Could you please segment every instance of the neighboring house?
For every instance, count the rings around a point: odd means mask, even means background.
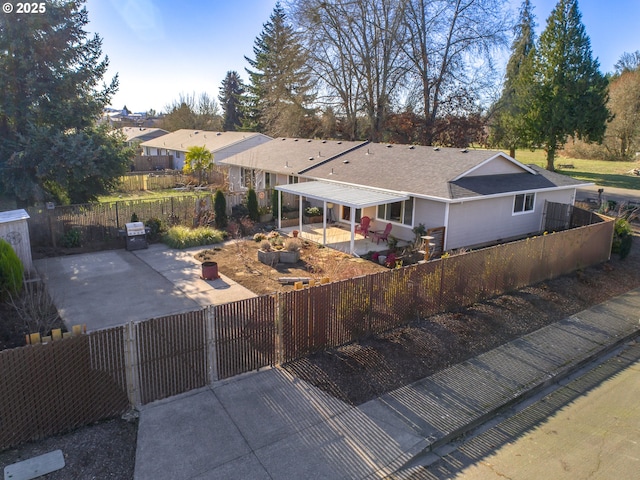
[[[259,133],[249,132],[220,132],[197,130],[182,129],[157,138],[141,143],[143,150],[143,155],[150,156],[173,156],[173,168],[180,171],[183,167],[187,150],[193,146],[204,146],[213,153],[215,165],[231,156],[260,145],[270,141],[271,137]]]
[[[456,149],[401,145],[290,139],[275,140],[230,158],[223,162],[230,166],[230,179],[235,181],[231,188],[242,188],[242,172],[250,169],[254,178],[269,178],[271,185],[265,180],[256,182],[258,187],[276,186],[280,191],[299,196],[309,202],[331,211],[328,217],[353,226],[365,215],[373,220],[373,230],[382,230],[387,223],[392,223],[392,236],[409,241],[414,239],[413,228],[421,224],[428,228],[445,227],[443,249],[479,246],[539,233],[543,229],[544,201],[573,204],[577,187],[590,184],[534,166],[522,164],[501,151]]]
[[[137,149],[141,143],[163,136],[169,133],[168,131],[158,128],[134,127],[124,127],[120,129],[126,137],[127,144],[132,147]]]

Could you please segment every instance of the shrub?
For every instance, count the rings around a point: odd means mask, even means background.
[[[318,207],[307,207],[305,210],[305,215],[310,217],[317,216],[321,216],[322,214],[322,210]]]
[[[136,213],[134,211],[131,216],[130,222],[139,222],[139,219]]]
[[[150,240],[154,241],[160,238],[161,234],[167,230],[162,220],[159,218],[154,217],[149,219],[145,222],[145,226],[150,229],[149,236]]]
[[[278,215],[278,207],[279,195],[279,191],[274,188],[272,191],[271,198],[272,211],[275,217],[279,216]]]
[[[180,249],[189,247],[213,244],[222,242],[225,237],[225,233],[219,230],[208,227],[204,227],[190,228],[182,226],[176,226],[169,229],[167,233],[164,237],[164,243],[171,247]]]
[[[614,233],[611,252],[619,254],[620,258],[623,259],[629,254],[632,242],[632,230],[628,221],[623,218],[618,218],[615,222],[614,229]]]
[[[290,238],[285,241],[284,246],[286,250],[291,252],[300,251],[302,245],[301,241],[297,238]]]
[[[266,240],[261,241],[260,246],[260,250],[265,251],[271,251],[271,244],[268,240],[264,239]]]
[[[252,188],[250,188],[247,193],[247,205],[248,215],[251,220],[255,221],[259,221],[259,209],[257,196],[255,190]]]
[[[19,294],[23,286],[23,275],[24,269],[21,260],[8,242],[0,237],[0,300],[5,300],[11,296]]]
[[[214,204],[215,220],[216,228],[221,229],[226,228],[228,221],[226,210],[226,199],[223,192],[221,190],[217,190],[214,196]]]
[[[81,232],[77,229],[71,229],[65,233],[62,239],[61,245],[65,248],[76,248],[81,246],[82,239],[81,238]]]
[[[254,241],[258,243],[259,242],[265,241],[267,237],[265,233],[259,232],[260,233],[256,233],[253,237]]]

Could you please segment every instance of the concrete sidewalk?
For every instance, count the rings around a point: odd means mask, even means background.
[[[497,348],[491,351],[354,408],[277,368],[245,375],[199,390],[144,406],[140,411],[135,479],[202,479],[383,478],[409,464],[412,459],[468,431],[514,403],[553,383],[640,333],[640,288]]]
[[[196,252],[213,246],[205,246],[182,250],[172,249],[163,244],[154,244],[145,249],[132,251],[122,250],[109,250],[100,252],[41,259],[34,262],[37,271],[42,276],[63,320],[68,327],[79,324],[86,324],[88,331],[100,330],[134,321],[141,321],[199,309],[204,306],[221,304],[246,298],[256,297],[254,293],[222,275],[216,280],[208,281],[202,280],[200,263],[192,256]]]

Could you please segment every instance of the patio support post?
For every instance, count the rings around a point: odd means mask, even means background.
[[[300,235],[302,235],[303,225],[303,206],[302,195],[299,195],[299,229]]]
[[[356,208],[351,206],[350,211],[350,253],[352,256],[355,252],[355,214]]]
[[[323,240],[322,245],[326,245],[326,241],[327,215],[327,204],[326,200],[323,200]]]
[[[282,192],[278,190],[277,200],[278,216],[277,226],[278,230],[281,230],[281,223],[282,203]]]

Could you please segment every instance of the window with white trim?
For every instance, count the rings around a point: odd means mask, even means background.
[[[241,168],[241,186],[248,188],[255,188],[256,171],[253,169]]]
[[[409,200],[387,204],[382,204],[378,206],[377,219],[386,220],[407,225],[412,225],[413,207],[413,200],[411,197]]]
[[[535,203],[535,193],[528,193],[526,194],[521,194],[515,195],[514,202],[513,210],[513,214],[520,214],[524,213],[533,212]]]

